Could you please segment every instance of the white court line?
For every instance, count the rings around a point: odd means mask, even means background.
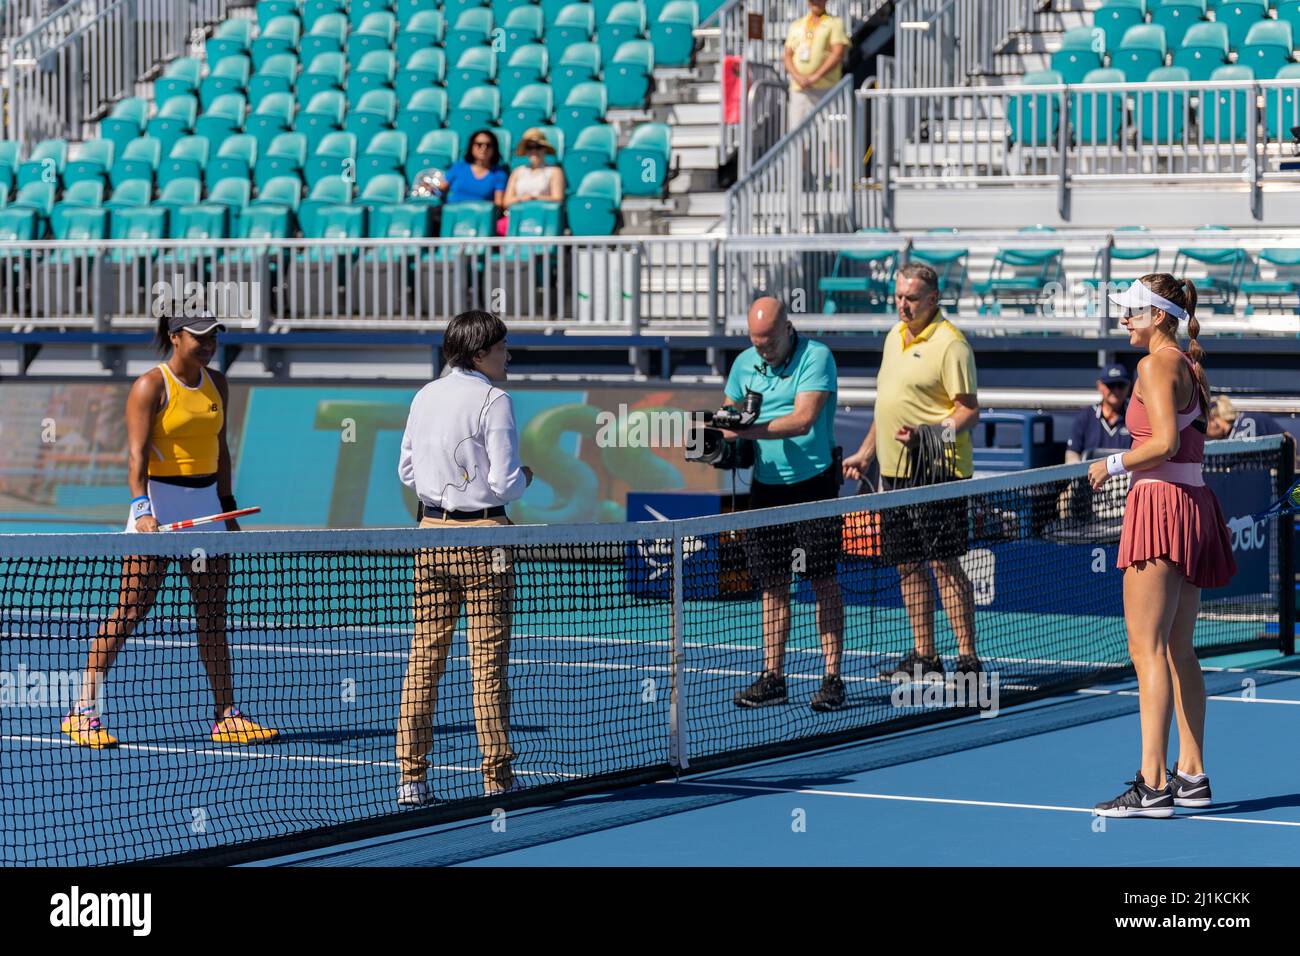
[[[184,754],[200,756],[218,756],[236,759],[276,760],[299,763],[382,767],[400,770],[400,763],[392,761],[298,755],[248,749],[236,750],[232,749],[119,743],[116,747],[106,749],[149,753]],[[19,742],[80,746],[67,738],[30,735],[1,735],[0,740]],[[558,772],[545,772],[514,769],[513,773],[518,776],[557,777],[569,779],[579,779],[583,775]],[[476,766],[431,764],[430,769],[478,773],[483,768]]]
[[[663,780],[660,784],[715,789],[743,790],[759,792],[825,796],[904,802],[998,808],[1021,809],[1092,814],[1094,810],[1087,808],[1001,802],[855,792],[742,784],[726,784],[687,780]],[[1201,814],[1175,817],[1179,819],[1203,820],[1209,822],[1244,823],[1293,827],[1300,827],[1300,821],[1255,820],[1240,818],[1221,817]]]
[[[1293,705],[1300,705],[1300,700],[1260,698],[1253,698],[1231,695],[1207,695],[1206,700],[1236,702]],[[1123,690],[1112,690],[1097,688],[1080,688],[1075,693],[1095,695],[1139,696],[1139,691]]]

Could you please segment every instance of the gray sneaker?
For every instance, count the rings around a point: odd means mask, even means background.
[[[813,696],[810,703],[811,709],[816,712],[827,712],[837,710],[844,706],[846,698],[844,683],[840,675],[827,675],[824,679],[820,688]]]
[[[734,704],[739,707],[751,708],[787,703],[786,683],[784,678],[765,670],[756,681],[735,695]]]
[[[1180,807],[1202,808],[1210,806],[1212,801],[1210,786],[1208,776],[1199,782],[1194,783],[1188,780],[1176,769],[1167,770],[1167,777],[1175,804]]]

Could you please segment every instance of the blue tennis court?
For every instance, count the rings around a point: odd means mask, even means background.
[[[1180,810],[1173,820],[1104,820],[1091,816],[1092,803],[1113,796],[1138,758],[1137,704],[1133,681],[1120,681],[1011,708],[994,721],[969,718],[937,728],[809,753],[264,861],[264,866],[596,866],[1059,865],[1117,866],[1292,865],[1300,855],[1300,797],[1286,754],[1300,725],[1300,659],[1263,653],[1207,660],[1207,756],[1217,804],[1206,810]]]

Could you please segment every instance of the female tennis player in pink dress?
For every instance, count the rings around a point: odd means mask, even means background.
[[[1197,295],[1193,283],[1165,274],[1150,274],[1109,299],[1128,312],[1122,320],[1132,344],[1149,352],[1138,364],[1138,378],[1125,420],[1133,439],[1132,450],[1095,462],[1088,473],[1092,487],[1099,490],[1112,476],[1131,474],[1117,563],[1124,572],[1123,591],[1129,650],[1138,677],[1142,738],[1141,768],[1129,789],[1115,799],[1095,805],[1094,814],[1113,817],[1170,817],[1176,806],[1209,807],[1211,791],[1203,762],[1205,694],[1201,669],[1192,647],[1201,589],[1225,586],[1236,572],[1229,534],[1219,503],[1202,478],[1204,431],[1210,400],[1195,310]],[[1171,712],[1177,710],[1180,755],[1174,770],[1165,771]],[[1190,339],[1188,354],[1178,347],[1178,324],[1186,320]]]
[[[133,497],[125,530],[129,532],[157,532],[160,524],[196,518],[235,510],[225,423],[228,387],[223,374],[206,367],[215,353],[218,332],[225,329],[213,317],[160,317],[155,343],[166,360],[137,379],[128,394],[126,413],[129,451],[129,481]],[[153,607],[170,561],[166,557],[136,556],[124,560],[118,605],[100,627],[87,661],[77,705],[64,719],[60,729],[79,745],[99,749],[119,743],[104,727],[96,705],[110,666],[131,634]],[[214,555],[201,572],[186,569],[197,628],[199,655],[206,671],[214,699],[213,742],[250,744],[273,740],[278,734],[242,715],[234,703],[229,650],[226,633],[227,571],[225,559]],[[201,526],[202,531],[238,530],[234,520]]]

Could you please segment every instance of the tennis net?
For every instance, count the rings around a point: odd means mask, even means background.
[[[232,860],[296,846],[476,814],[520,801],[609,787],[974,713],[991,716],[1010,703],[1123,674],[1128,666],[1116,554],[1127,480],[1114,480],[1094,494],[1078,464],[767,511],[641,524],[365,531],[0,536],[3,631],[0,640],[0,765],[5,783],[2,861],[5,865],[90,865],[187,858]],[[1286,524],[1250,522],[1288,482],[1292,446],[1274,438],[1209,445],[1205,475],[1229,519],[1239,571],[1229,587],[1205,593],[1194,640],[1199,651],[1291,645],[1293,572]],[[947,681],[920,673],[905,681],[891,672],[924,630],[902,601],[898,567],[936,566],[945,584],[931,595],[934,647]],[[765,650],[788,615],[784,705],[739,707],[735,698],[763,674]],[[277,738],[252,745],[213,739],[216,701],[224,699],[220,646],[227,649],[234,705]],[[839,629],[844,706],[820,712],[809,706],[823,687],[824,635]],[[64,715],[84,705],[97,707],[117,746],[92,750],[61,731]],[[119,654],[98,688],[85,668],[97,634],[122,637]],[[439,803],[418,808],[398,805],[399,786],[422,778]],[[523,794],[484,794],[511,779]],[[759,595],[789,593],[788,611]],[[436,705],[427,691],[441,665]],[[128,637],[117,620],[139,617]],[[965,617],[952,588],[966,589]]]

